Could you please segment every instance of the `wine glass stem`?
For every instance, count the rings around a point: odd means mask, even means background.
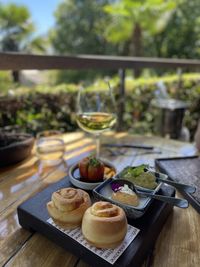
[[[100,134],[96,134],[96,157],[99,158],[100,156]]]

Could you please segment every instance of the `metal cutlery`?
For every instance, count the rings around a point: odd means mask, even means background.
[[[101,145],[104,147],[119,148],[135,148],[140,149],[153,150],[154,148],[153,146],[134,144],[115,144],[111,143],[111,144],[106,143]]]
[[[178,190],[183,191],[187,193],[192,194],[196,192],[196,187],[194,186],[181,183],[180,183],[167,179],[160,178],[160,174],[157,172],[153,171],[152,174],[155,175],[157,183],[158,182],[162,182],[166,184],[168,184],[174,187]],[[148,170],[147,168],[146,170],[151,172],[151,168],[152,170],[151,166]]]
[[[196,189],[196,187],[194,186],[184,184],[175,182],[170,180],[160,178],[156,177],[156,181],[162,182],[170,185],[181,191],[184,191],[191,194],[195,193]]]

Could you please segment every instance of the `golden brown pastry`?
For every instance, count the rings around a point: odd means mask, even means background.
[[[88,193],[80,189],[70,188],[63,188],[53,193],[52,196],[51,201],[47,203],[47,207],[49,214],[52,218],[55,223],[60,226],[66,229],[72,229],[77,227],[81,225],[83,215],[86,210],[90,205],[91,207],[91,201],[89,196]]]
[[[138,196],[134,193],[132,194],[124,193],[126,192],[116,191],[118,192],[113,192],[112,195],[112,199],[116,201],[120,202],[124,204],[136,206],[138,206],[139,202]]]
[[[94,246],[101,248],[114,248],[118,246],[123,240],[127,232],[127,221],[126,216],[123,210],[119,207],[108,202],[101,201],[93,204],[91,207],[87,209],[83,217],[82,224],[82,232],[86,240]]]

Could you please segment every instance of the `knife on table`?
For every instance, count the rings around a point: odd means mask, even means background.
[[[112,144],[104,143],[106,144],[102,144],[102,146],[107,147],[116,148],[114,147],[119,148],[133,148],[140,149],[153,150],[154,148],[153,146],[134,144],[114,144],[110,143]]]

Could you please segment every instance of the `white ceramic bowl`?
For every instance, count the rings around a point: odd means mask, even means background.
[[[69,179],[72,184],[77,187],[83,189],[88,190],[92,190],[96,187],[103,182],[94,182],[96,183],[88,182],[84,182],[80,180],[80,175],[78,167],[78,163],[77,163],[73,165],[72,165],[69,170]],[[116,173],[116,169],[114,165],[109,161],[103,158],[101,158],[101,161],[107,166],[115,170],[115,174]]]

